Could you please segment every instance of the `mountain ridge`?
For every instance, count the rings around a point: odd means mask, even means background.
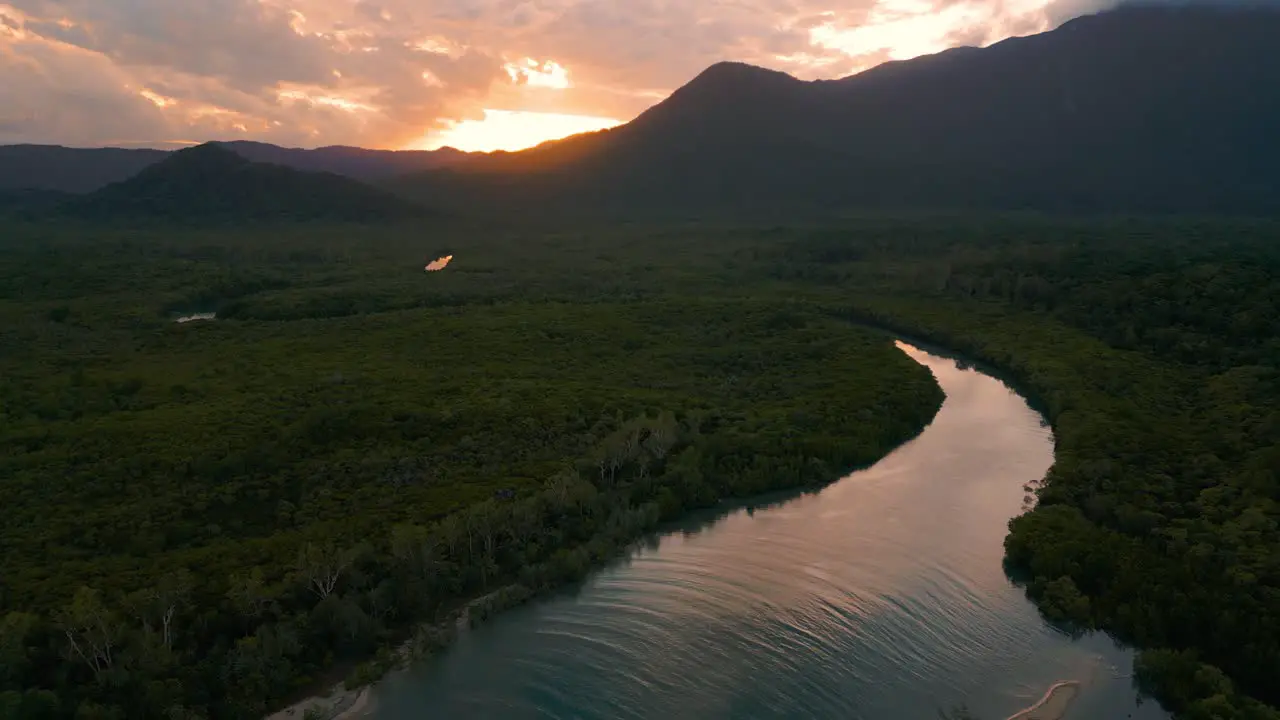
[[[359,181],[332,173],[303,171],[279,165],[252,161],[219,143],[208,143],[174,152],[130,178],[109,185],[86,195],[75,196],[50,209],[50,216],[99,221],[160,219],[181,222],[222,222],[318,220],[363,222],[427,215],[424,208]]]
[[[0,146],[0,191],[52,191],[79,194],[91,193],[113,183],[125,180],[181,150],[166,150],[146,148],[88,148],[26,143]],[[256,141],[232,140],[210,142],[225,146],[247,159],[313,172],[329,172],[365,182],[377,182],[415,171],[465,161],[476,154],[445,147],[438,150],[380,150],[336,145],[310,149],[286,147]]]
[[[1108,213],[1280,214],[1280,136],[1270,129],[1280,125],[1280,10],[1273,6],[1167,7],[1142,5],[1077,18],[1054,31],[890,63],[838,80],[801,81],[779,72],[733,63],[717,63],[627,125],[501,156],[493,156],[404,178],[394,184],[403,193],[462,207],[498,206],[528,212],[580,212],[584,209],[622,215],[778,212],[916,208]]]

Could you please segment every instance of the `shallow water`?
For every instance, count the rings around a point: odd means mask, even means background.
[[[846,720],[936,719],[938,711],[963,702],[981,719],[1003,720],[1034,703],[1058,680],[1084,683],[1067,719],[1167,718],[1152,701],[1138,705],[1129,679],[1131,655],[1100,634],[1074,641],[1047,625],[1002,570],[1002,543],[1009,519],[1027,508],[1025,485],[1040,480],[1052,462],[1053,436],[1041,417],[1000,381],[948,359],[900,343],[903,350],[932,370],[948,398],[924,433],[871,467],[813,494],[699,518],[655,538],[576,588],[504,615],[461,638],[446,654],[389,679],[376,690],[373,715],[380,720],[436,718],[692,718],[828,718]]]

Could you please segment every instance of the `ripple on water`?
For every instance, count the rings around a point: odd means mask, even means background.
[[[925,433],[871,467],[816,493],[778,505],[729,515],[693,534],[671,533],[588,580],[581,588],[512,612],[465,636],[447,654],[389,682],[377,692],[376,716],[381,720],[432,718],[641,718],[711,720],[718,718],[838,718],[842,720],[910,720],[936,717],[936,710],[963,701],[983,717],[1006,718],[1040,698],[1056,680],[1084,680],[1069,720],[1102,717],[1164,718],[1150,702],[1137,712],[1126,683],[1094,670],[1107,662],[1124,666],[1130,658],[1103,637],[1074,642],[1048,627],[1000,569],[1007,520],[1023,510],[1024,483],[1043,476],[1052,461],[1053,437],[1043,420],[1002,383],[948,360],[909,348],[908,353],[934,371],[948,398]]]

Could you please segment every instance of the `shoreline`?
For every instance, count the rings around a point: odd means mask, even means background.
[[[372,694],[374,689],[390,675],[407,669],[411,663],[432,652],[415,633],[395,650],[395,662],[383,676],[366,685],[351,689],[347,689],[344,681],[332,686],[326,694],[311,695],[273,713],[266,715],[263,720],[358,720],[368,717],[367,712],[373,702]],[[472,609],[502,591],[498,589],[471,600],[438,622],[419,624],[418,629],[448,634],[451,642],[455,636],[472,628]],[[308,712],[314,713],[311,717],[307,717]]]
[[[366,713],[372,701],[372,692],[391,674],[405,671],[413,663],[452,644],[458,634],[471,630],[479,623],[488,621],[493,613],[487,613],[479,619],[474,616],[473,610],[510,588],[521,587],[516,584],[509,584],[467,601],[438,621],[421,623],[416,626],[418,631],[426,631],[445,641],[443,645],[433,645],[430,640],[425,641],[415,632],[395,649],[395,661],[381,676],[366,685],[348,690],[344,680],[329,688],[328,693],[318,692],[264,716],[263,720],[356,720],[369,717]],[[726,508],[734,509],[754,506],[757,502],[774,503],[780,498],[791,498],[812,490],[812,486],[801,486],[766,493],[722,498],[716,506],[695,511],[684,516],[681,521],[709,512],[719,518]],[[536,592],[509,606],[497,608],[497,613],[571,585],[570,582]],[[928,423],[885,454],[887,455],[920,435]],[[308,711],[316,713],[311,718],[304,718]],[[838,482],[842,476],[821,485]],[[851,468],[845,473],[857,471],[862,468]]]
[[[274,712],[265,715],[262,720],[359,720],[365,716],[372,699],[372,692],[391,674],[404,671],[413,663],[442,647],[424,647],[419,641],[418,633],[414,632],[410,638],[402,643],[394,652],[395,660],[377,679],[361,687],[347,689],[343,680],[325,691],[321,690]],[[492,612],[487,612],[478,620],[472,611],[485,602],[518,585],[507,585],[466,601],[441,620],[417,624],[418,630],[426,630],[447,638],[445,645],[451,645],[457,635],[473,628],[479,622],[487,621]],[[704,512],[713,512],[718,517],[725,512],[725,506],[746,507],[760,499],[803,494],[813,489],[814,485],[799,485],[762,494],[723,497],[713,506],[682,515],[682,521]],[[849,467],[838,476],[817,484],[820,488],[836,482],[849,474],[873,465],[921,435],[933,420],[945,400],[944,393],[927,420],[907,437],[864,466]],[[540,590],[513,604],[518,605],[571,584],[571,582]],[[511,606],[496,608],[499,613]],[[899,338],[890,338],[897,346]],[[593,566],[592,573],[601,568]]]
[[[328,695],[319,695],[311,696],[267,716],[264,720],[340,720],[355,720],[361,716],[369,703],[371,686],[366,686],[351,690],[346,690],[343,682],[332,687]]]
[[[305,720],[358,720],[369,717],[374,703],[373,691],[391,675],[404,672],[410,664],[422,657],[415,637],[404,642],[394,653],[396,661],[385,667],[384,673],[370,684],[348,690],[341,682],[325,695],[314,695],[268,716],[263,720],[301,720],[308,711],[313,714]],[[1063,720],[1081,693],[1085,683],[1078,680],[1063,680],[1052,684],[1034,703],[1010,715],[1006,720]],[[422,629],[428,629],[449,631],[450,641],[459,634],[473,628],[477,621],[487,620],[491,612],[476,613],[490,599],[501,596],[504,591],[516,585],[503,587],[467,601],[439,621],[418,625]],[[749,498],[722,498],[733,504],[751,502]],[[903,346],[907,342],[895,337],[897,347],[910,355]],[[789,495],[797,490],[789,489],[778,493]],[[715,507],[716,515],[723,511],[723,507]],[[1045,415],[1037,410],[1043,420]],[[507,609],[499,606],[498,611]]]
[[[1062,720],[1066,713],[1081,691],[1082,682],[1074,680],[1068,680],[1053,684],[1036,703],[1010,716],[1007,720]]]

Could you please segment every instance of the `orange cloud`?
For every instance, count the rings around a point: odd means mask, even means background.
[[[628,120],[710,64],[727,59],[756,63],[808,78],[841,76],[888,58],[906,57],[963,42],[985,44],[1012,34],[1042,30],[1107,0],[739,0],[541,0],[536,3],[495,0],[133,0],[0,0],[0,142],[55,142],[88,146],[121,137],[216,139],[222,132],[287,145],[349,144],[382,147],[420,146],[444,142],[477,148],[510,148]]]

